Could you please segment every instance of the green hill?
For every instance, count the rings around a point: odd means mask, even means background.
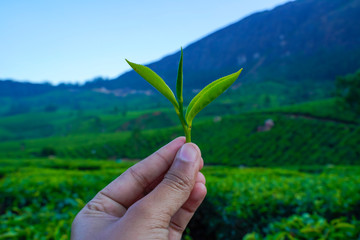
[[[240,78],[242,86],[233,92],[238,95],[239,104],[244,105],[246,110],[257,107],[273,107],[330,97],[334,87],[334,79],[338,76],[356,71],[360,66],[359,58],[360,52],[360,29],[358,25],[360,13],[360,0],[331,0],[298,0],[291,1],[272,10],[256,13],[221,29],[195,42],[184,48],[184,83],[185,95],[190,95],[210,82],[220,77],[245,68]],[[47,109],[49,111],[62,108],[78,110],[114,107],[126,108],[127,103],[132,106],[141,105],[146,108],[164,106],[162,100],[148,96],[146,91],[153,88],[134,72],[131,71],[111,80],[96,78],[83,85],[62,84],[55,86],[44,84],[21,83],[7,80],[0,80],[0,116],[14,115]],[[175,84],[179,51],[148,65],[163,77],[172,88]],[[243,89],[247,89],[246,93],[247,97],[242,97]]]
[[[206,164],[215,164],[257,166],[311,165],[342,164],[358,164],[360,157],[360,129],[359,120],[347,112],[338,112],[335,99],[330,99],[259,112],[254,111],[233,115],[217,115],[205,113],[199,117],[193,128],[193,141],[199,145],[202,150]],[[65,158],[138,159],[145,157],[173,138],[182,134],[182,130],[170,109],[160,109],[154,112],[129,112],[127,116],[117,115],[106,115],[100,116],[85,114],[80,119],[76,117],[65,119],[51,115],[33,115],[32,125],[18,129],[20,133],[26,134],[30,137],[37,132],[30,129],[38,129],[37,138],[8,141],[0,142],[0,158],[20,157],[24,158],[46,156],[46,149],[51,149],[52,153],[59,157]],[[2,120],[3,132],[10,127],[22,126],[21,121],[32,119],[27,114],[27,118],[17,118]],[[50,137],[46,136],[47,127],[46,122],[51,122],[50,117],[56,119],[52,128],[56,133]],[[70,124],[74,129],[64,134],[64,123]],[[264,125],[267,119],[275,125],[268,130]]]

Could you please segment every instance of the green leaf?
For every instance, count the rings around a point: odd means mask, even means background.
[[[240,74],[242,70],[241,68],[238,72],[232,74],[219,79],[209,84],[194,97],[187,108],[185,118],[189,126],[191,126],[194,118],[199,112],[215,99],[219,96],[234,83]]]
[[[183,102],[183,51],[181,47],[181,55],[179,64],[178,69],[177,81],[176,86],[176,90],[178,102],[180,104],[184,103]],[[182,112],[181,114],[183,114]]]
[[[341,222],[339,224],[338,222],[335,226],[336,229],[343,228],[355,229],[356,227],[353,225],[349,223]]]
[[[300,230],[301,233],[306,234],[316,233],[320,233],[322,232],[318,229],[310,226],[307,226],[301,229]]]
[[[127,62],[133,69],[135,71],[148,82],[162,94],[173,104],[176,110],[180,109],[173,93],[166,83],[164,81],[162,78],[149,68],[145,66],[138,64],[133,63],[125,59]]]

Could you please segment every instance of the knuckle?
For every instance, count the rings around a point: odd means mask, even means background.
[[[177,232],[181,234],[184,232],[185,228],[185,226],[182,226],[172,221],[171,221],[169,225],[169,227],[176,231]]]
[[[103,196],[107,196],[111,194],[112,192],[111,187],[110,189],[109,185],[108,185],[100,191],[98,195]],[[98,197],[100,196],[95,196]]]
[[[91,211],[99,212],[103,212],[105,211],[105,207],[102,202],[97,200],[98,199],[94,199],[90,201],[90,202],[86,204],[86,208]]]
[[[165,175],[164,179],[164,183],[168,185],[168,186],[172,188],[176,191],[191,191],[193,184],[193,179],[183,174],[175,173],[171,171],[170,171]]]
[[[165,156],[161,154],[159,150],[155,152],[154,155],[158,158],[160,158],[163,162],[168,163],[169,162],[167,158]]]
[[[148,179],[142,174],[137,171],[133,168],[131,168],[133,167],[129,168],[129,172],[131,175],[135,180],[138,184],[144,188],[146,188],[150,183]]]

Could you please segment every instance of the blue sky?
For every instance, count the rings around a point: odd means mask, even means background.
[[[148,63],[159,59],[184,47],[206,35],[243,18],[255,12],[273,8],[289,0],[206,0],[185,0],[181,1],[167,0],[142,0],[132,1],[110,0],[63,0],[59,1],[37,0],[20,0],[12,1],[0,1],[0,80],[9,78],[22,81],[41,82],[47,81],[56,84],[62,82],[83,82],[98,76],[113,78],[130,69],[124,60],[126,58],[138,63]]]

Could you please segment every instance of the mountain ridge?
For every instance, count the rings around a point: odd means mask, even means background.
[[[337,76],[356,71],[360,66],[360,25],[353,23],[360,22],[360,0],[345,1],[341,0],[297,0],[288,2],[273,9],[255,13],[214,32],[190,44],[184,48],[184,88],[189,90],[202,88],[211,81],[234,72],[241,68],[245,68],[240,78],[242,82],[250,82],[269,81],[286,83],[291,82],[301,84],[305,82],[333,82]],[[132,70],[110,80],[98,79],[86,83],[79,88],[88,89],[103,88],[112,90],[127,88],[141,90],[153,89],[153,88]],[[173,90],[177,73],[177,66],[180,55],[178,51],[147,65],[160,75]],[[74,85],[61,85],[62,88],[80,87]],[[136,58],[130,60],[136,62]]]
[[[337,76],[352,72],[360,67],[360,46],[360,27],[351,23],[360,22],[360,0],[354,0],[350,1],[334,0],[330,2],[323,0],[298,0],[286,3],[273,9],[255,13],[210,34],[184,48],[184,88],[200,88],[215,79],[236,71],[240,68],[244,67],[243,81],[262,81],[266,80],[299,81],[306,79],[324,81],[333,81]],[[179,51],[147,65],[158,73],[173,88],[175,84]],[[133,88],[151,88],[135,72],[129,71],[110,81],[96,82],[107,88],[121,88],[126,86]],[[330,67],[317,67],[325,62]],[[87,83],[85,87],[92,87],[97,84]]]

